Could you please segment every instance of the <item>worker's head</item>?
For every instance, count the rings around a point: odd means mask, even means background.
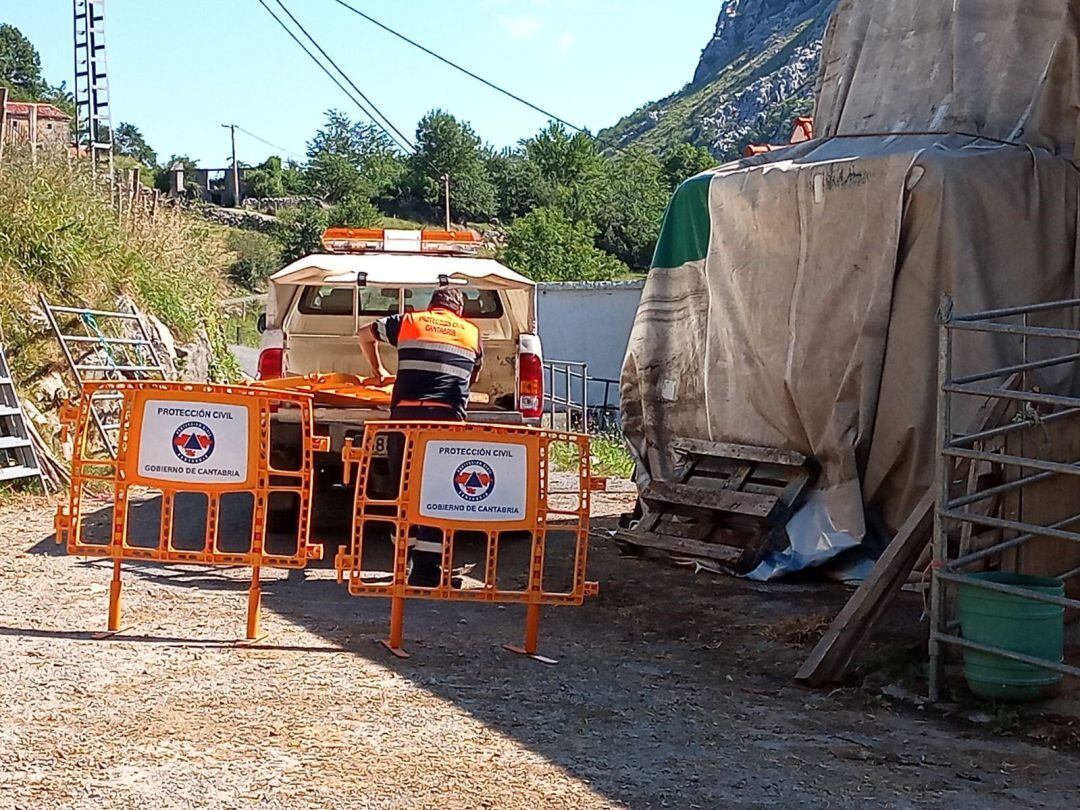
[[[459,316],[462,315],[464,308],[464,296],[460,289],[449,287],[440,287],[433,293],[430,304],[430,309],[440,308],[448,310]]]

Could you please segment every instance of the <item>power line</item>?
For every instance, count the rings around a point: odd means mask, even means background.
[[[303,156],[286,148],[269,141],[253,133],[238,125],[235,125],[237,130],[243,133],[249,137],[286,155],[291,157],[303,159]]]
[[[308,56],[361,111],[391,138],[394,143],[402,147],[365,106],[318,58],[296,35],[288,26],[270,7],[265,0],[256,0],[264,9],[290,37]],[[407,147],[405,151],[410,151]]]
[[[578,126],[477,74],[428,48],[367,14],[343,0],[332,0],[339,5],[410,45],[492,89],[575,131],[595,137],[587,129]],[[610,144],[616,149],[623,151],[617,144]]]
[[[321,46],[285,5],[283,0],[276,0],[277,3],[297,27],[319,52],[352,88],[385,123],[411,151],[416,151],[416,147],[393,123],[357,85],[349,76]],[[386,133],[386,126],[379,125]]]
[[[270,7],[265,0],[257,0],[263,8],[308,56],[361,110],[390,140],[405,151],[420,156],[419,149],[399,131],[381,111],[376,110],[386,123],[404,142],[398,141],[390,131],[341,82],[311,51]],[[345,80],[370,104],[369,100],[349,77],[295,18],[281,0],[275,0],[278,4]],[[449,176],[429,159],[424,156],[423,161],[435,171],[441,173],[443,182],[449,184]],[[446,203],[449,218],[449,198]]]

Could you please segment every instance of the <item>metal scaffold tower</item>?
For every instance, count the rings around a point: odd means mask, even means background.
[[[73,19],[75,63],[74,88],[76,115],[75,145],[80,149],[85,149],[91,158],[95,173],[111,179],[113,172],[113,142],[110,109],[105,38],[105,0],[73,0]]]

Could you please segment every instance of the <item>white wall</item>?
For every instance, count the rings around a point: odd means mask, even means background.
[[[538,319],[545,360],[587,362],[590,377],[618,379],[644,282],[636,280],[624,282],[588,282],[546,283],[538,285]]]

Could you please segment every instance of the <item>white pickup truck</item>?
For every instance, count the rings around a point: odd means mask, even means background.
[[[484,347],[484,366],[473,388],[468,420],[514,424],[538,424],[543,408],[543,363],[536,321],[536,284],[493,260],[473,255],[479,244],[468,232],[331,229],[323,237],[325,251],[295,261],[270,278],[258,371],[260,379],[337,372],[365,377],[372,373],[358,346],[357,332],[380,317],[425,309],[434,290],[444,285],[459,286],[466,298],[464,317],[479,327]],[[316,433],[331,436],[331,452],[318,454],[315,513],[318,519],[322,497],[343,496],[340,453],[345,439],[361,435],[365,420],[387,418],[385,411],[350,408],[316,408]],[[300,436],[294,413],[284,410],[274,417],[272,451],[287,457],[299,451]],[[382,353],[392,374],[397,366],[393,351]],[[322,504],[337,512],[339,504]]]

